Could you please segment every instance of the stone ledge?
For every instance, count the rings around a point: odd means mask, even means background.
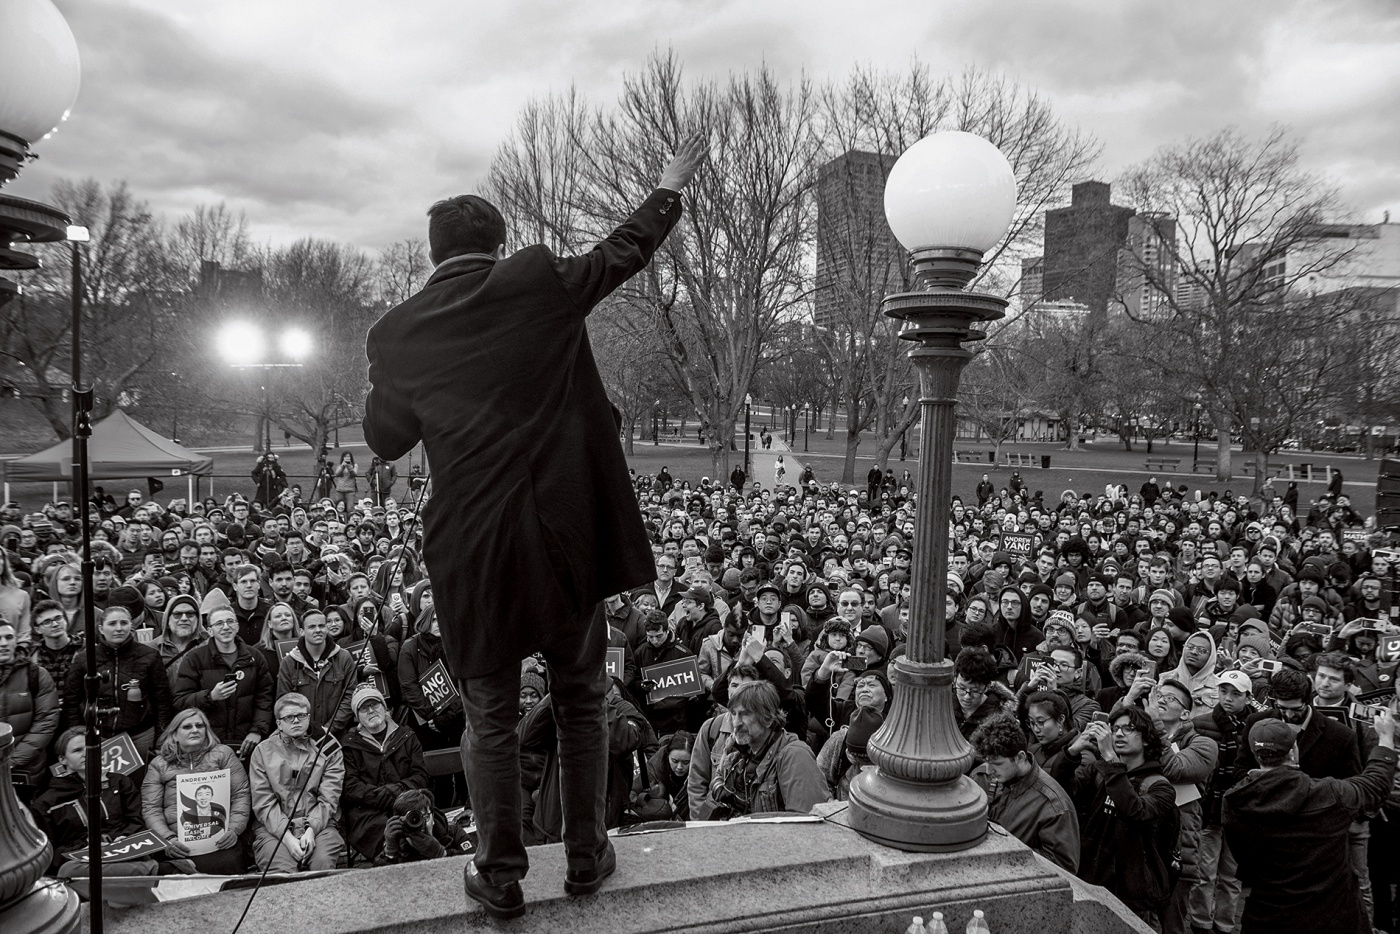
[[[463,896],[464,857],[361,871],[266,888],[258,894],[242,930],[248,934],[379,932],[393,934],[511,930],[609,934],[759,932],[899,933],[914,915],[942,910],[951,931],[961,930],[975,908],[985,910],[993,931],[1053,934],[1144,931],[1111,909],[1100,912],[1093,887],[1076,890],[1066,876],[998,829],[974,850],[950,854],[907,853],[881,847],[834,823],[731,824],[616,838],[619,871],[596,896],[575,899],[563,895],[564,854],[560,845],[530,849],[532,868],[523,885],[530,912],[521,920],[497,924]],[[249,893],[231,892],[108,913],[110,934],[218,934],[232,929]]]

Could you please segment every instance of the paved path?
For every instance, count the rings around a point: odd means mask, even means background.
[[[772,437],[771,449],[765,450],[757,442],[757,434],[755,434],[755,445],[750,448],[751,475],[748,482],[751,490],[754,480],[759,482],[764,490],[773,490],[776,478],[775,471],[778,456],[783,456],[785,474],[782,483],[787,486],[796,486],[804,468],[803,463],[795,457],[787,444],[776,435]],[[738,456],[742,460],[742,448]]]

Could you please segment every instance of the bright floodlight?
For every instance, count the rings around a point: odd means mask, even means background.
[[[910,251],[933,248],[964,248],[986,253],[998,243],[1008,228],[1014,214],[1017,187],[1014,173],[1006,157],[989,141],[974,134],[958,131],[932,133],[913,145],[897,160],[886,182],[884,198],[886,216],[891,229],[902,245]]]
[[[295,328],[283,333],[280,342],[280,348],[283,355],[292,360],[300,360],[310,355],[312,344],[310,335],[303,330]]]
[[[265,344],[263,334],[257,326],[247,322],[231,322],[222,328],[218,336],[218,348],[221,355],[230,363],[236,365],[250,365],[260,363],[263,357]]]
[[[85,226],[73,225],[68,225],[66,229],[66,234],[65,239],[69,242],[90,242],[91,238],[89,229]]]

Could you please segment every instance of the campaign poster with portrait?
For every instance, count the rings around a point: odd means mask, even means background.
[[[189,774],[177,776],[177,838],[194,856],[216,851],[216,840],[228,827],[228,819],[231,800],[231,770],[224,769],[210,772]]]

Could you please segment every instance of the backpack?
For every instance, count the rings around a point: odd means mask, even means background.
[[[1165,867],[1167,880],[1167,890],[1170,895],[1182,875],[1183,855],[1179,845],[1180,827],[1180,817],[1178,809],[1173,805],[1168,816],[1157,825],[1154,842],[1156,852]],[[1135,783],[1135,791],[1141,794],[1143,790],[1159,782],[1172,783],[1163,775],[1159,773],[1143,779],[1140,783]]]

